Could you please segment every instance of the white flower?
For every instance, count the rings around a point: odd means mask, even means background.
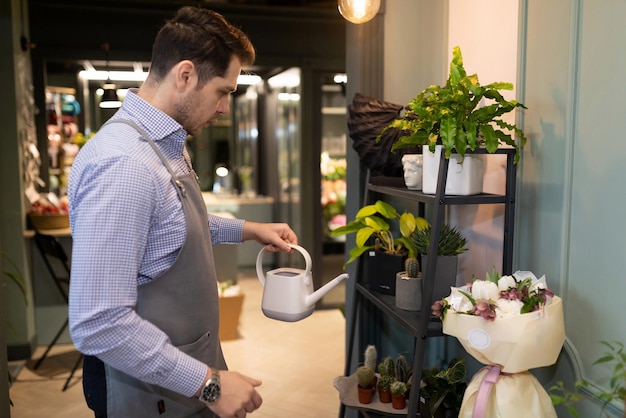
[[[519,315],[523,306],[523,302],[519,300],[511,300],[501,299],[497,301],[495,310],[496,312],[496,317],[499,319],[511,317]]]
[[[537,281],[537,279],[533,272],[527,271],[519,271],[519,270],[512,274],[518,282],[524,280],[528,278],[531,278],[531,282],[533,282]]]
[[[472,285],[472,295],[475,299],[490,300],[497,300],[499,297],[499,290],[497,284],[489,281],[483,280],[475,280]]]
[[[498,282],[498,287],[500,291],[507,291],[511,288],[517,288],[517,282],[513,276],[505,275],[500,278]]]
[[[451,294],[446,299],[452,310],[459,312],[465,312],[473,310],[473,305],[467,297],[460,292],[470,293],[468,286],[463,286],[458,288],[456,287],[451,287]]]

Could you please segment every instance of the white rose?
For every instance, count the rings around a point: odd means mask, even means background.
[[[475,280],[472,285],[472,295],[475,299],[492,300],[496,301],[499,297],[499,290],[497,284],[489,281],[483,280]]]
[[[460,292],[470,293],[468,286],[463,286],[458,288],[456,287],[451,287],[451,294],[446,299],[452,310],[456,312],[466,312],[473,309],[473,305],[467,297]]]
[[[501,299],[497,301],[495,310],[497,319],[507,318],[520,315],[521,310],[523,306],[523,302],[519,300],[511,300]]]
[[[505,275],[500,278],[498,282],[498,287],[500,291],[507,291],[511,288],[517,288],[517,282],[513,276]]]

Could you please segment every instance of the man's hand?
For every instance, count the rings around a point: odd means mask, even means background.
[[[265,251],[274,252],[281,251],[290,253],[294,250],[287,244],[298,244],[298,239],[294,231],[285,223],[261,223],[245,221],[243,227],[242,236],[243,240],[255,240],[261,244],[267,246]]]
[[[262,382],[259,380],[245,376],[237,372],[231,371],[220,371],[221,391],[220,397],[208,407],[221,418],[243,418],[260,407],[262,403],[261,395],[256,391],[256,387],[260,386]]]

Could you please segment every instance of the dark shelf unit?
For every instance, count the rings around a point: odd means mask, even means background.
[[[504,204],[504,217],[502,274],[512,274],[513,241],[515,209],[516,167],[514,163],[515,149],[497,149],[494,154],[506,154],[506,172],[505,195],[483,193],[466,196],[446,195],[445,191],[449,161],[442,152],[440,161],[436,193],[432,195],[410,190],[405,187],[403,178],[379,177],[372,177],[368,174],[364,199],[365,203],[373,201],[373,195],[378,196],[384,195],[398,197],[419,203],[417,213],[423,215],[425,205],[432,206],[431,232],[429,254],[436,254],[437,246],[446,206],[463,205]],[[403,311],[395,307],[395,297],[369,290],[367,284],[362,283],[361,264],[357,259],[357,275],[352,306],[349,315],[350,334],[347,341],[348,347],[344,375],[351,375],[352,354],[355,346],[356,329],[367,319],[361,306],[365,300],[377,308],[380,312],[402,326],[416,340],[412,367],[413,375],[408,403],[407,417],[420,417],[417,411],[419,402],[419,384],[423,369],[426,347],[426,342],[429,337],[443,337],[441,321],[429,314],[422,315],[423,311],[417,312]],[[434,285],[436,263],[427,263],[423,281],[422,306],[429,311]],[[467,154],[487,154],[486,150],[480,149]],[[342,402],[339,417],[344,418],[345,406]],[[388,414],[381,411],[379,415],[398,416],[397,414]],[[358,342],[360,349],[362,344]]]

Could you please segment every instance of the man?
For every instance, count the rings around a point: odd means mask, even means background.
[[[219,311],[212,243],[239,243],[253,238],[272,251],[291,251],[289,243],[297,244],[297,236],[285,223],[266,224],[226,219],[208,215],[184,145],[187,135],[196,135],[229,110],[229,96],[236,88],[241,69],[254,61],[255,51],[247,37],[218,14],[205,9],[184,7],[157,33],[149,76],[140,89],[129,92],[122,107],[81,150],[72,167],[68,189],[73,246],[69,312],[71,336],[77,348],[85,354],[84,386],[87,402],[97,416],[122,417],[243,417],[260,407],[262,400],[256,389],[260,381],[226,369],[218,337]]]

